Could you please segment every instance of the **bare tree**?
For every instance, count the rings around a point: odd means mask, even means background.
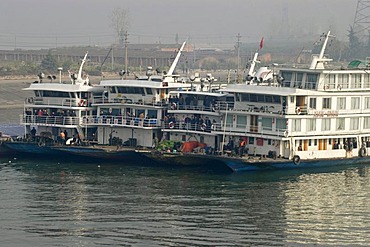
[[[128,30],[129,26],[129,10],[127,9],[117,8],[112,11],[112,13],[111,24],[116,34],[118,41],[118,43],[122,45],[123,46],[125,34]]]

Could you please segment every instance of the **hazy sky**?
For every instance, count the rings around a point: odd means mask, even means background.
[[[178,33],[180,41],[188,37],[195,43],[220,43],[231,44],[236,42],[236,35],[240,33],[242,42],[257,42],[262,36],[271,37],[283,33],[297,36],[307,34],[315,35],[326,31],[330,28],[339,38],[345,39],[349,26],[353,24],[358,0],[230,0],[224,1],[216,0],[54,0],[0,0],[1,13],[0,18],[0,49],[29,48],[47,48],[59,46],[86,45],[95,45],[108,46],[114,42],[114,32],[111,26],[112,11],[116,8],[124,8],[129,10],[130,27],[128,31],[130,35],[128,40],[132,43],[147,43],[151,42],[174,43]]]

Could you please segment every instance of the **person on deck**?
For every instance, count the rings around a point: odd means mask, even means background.
[[[36,132],[37,132],[34,126],[31,131],[31,135],[32,141],[35,141]]]

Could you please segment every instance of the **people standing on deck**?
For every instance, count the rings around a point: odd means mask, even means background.
[[[64,130],[65,141],[66,140],[68,140],[68,135],[66,130]]]
[[[64,132],[62,130],[59,135],[60,140],[60,144],[64,145],[66,140],[66,138],[64,137],[66,137]]]
[[[31,130],[31,135],[32,141],[35,141],[36,132],[37,132],[34,126]]]
[[[241,158],[244,154],[246,143],[246,141],[244,139],[240,138],[239,143],[239,155]]]

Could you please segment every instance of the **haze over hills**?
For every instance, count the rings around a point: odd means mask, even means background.
[[[237,41],[237,33],[241,36],[240,43],[257,43],[263,36],[272,42],[294,40],[305,40],[310,39],[331,28],[340,40],[347,39],[348,27],[353,24],[357,1],[353,0],[308,0],[304,1],[290,0],[234,0],[230,1],[194,0],[181,1],[161,0],[157,1],[143,0],[82,0],[78,1],[70,0],[57,1],[39,0],[2,0],[0,6],[3,11],[0,21],[7,24],[0,27],[0,49],[32,49],[51,48],[69,46],[101,46],[108,47],[117,42],[116,36],[111,24],[112,10],[119,8],[129,10],[129,26],[128,30],[130,43],[174,43],[177,38],[181,41],[187,39],[198,47],[233,47]]]

